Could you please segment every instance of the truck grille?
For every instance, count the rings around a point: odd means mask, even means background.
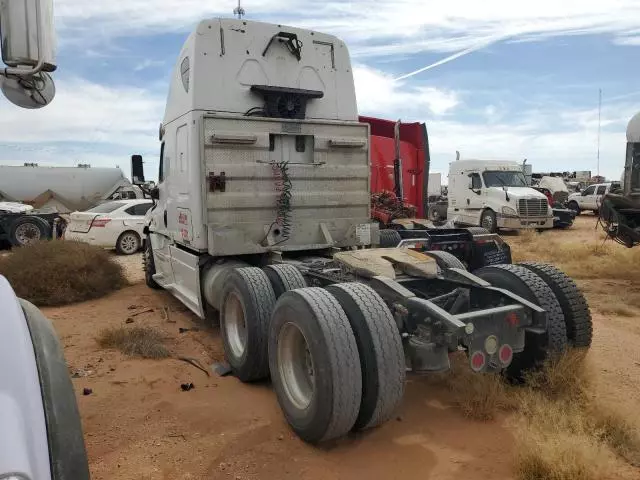
[[[546,199],[520,199],[518,203],[518,212],[521,217],[546,217],[547,213],[548,203]]]

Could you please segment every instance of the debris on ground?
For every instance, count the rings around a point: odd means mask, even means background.
[[[200,328],[196,327],[188,328],[181,327],[180,326],[179,331],[180,334],[192,331],[193,332],[198,332]]]
[[[93,392],[94,391],[90,388],[85,387],[84,389],[83,387],[83,395],[86,396],[91,395]]]
[[[224,362],[219,362],[221,363],[215,363],[211,365],[212,370],[220,376],[222,377],[230,375],[232,372],[231,368],[228,364]]]
[[[162,307],[163,316],[164,316],[163,320],[169,323],[176,323],[174,319],[173,321],[170,317],[170,311],[169,307],[165,306]]]
[[[194,385],[193,383],[182,383],[181,386],[182,391],[189,391],[196,387]]]
[[[180,355],[176,357],[178,359],[186,362],[201,370],[208,376],[210,376],[210,375],[209,371],[205,368],[199,360],[193,357],[189,357]]]
[[[71,377],[74,378],[81,378],[86,377],[94,373],[92,370],[88,370],[81,368],[75,368],[71,369]]]

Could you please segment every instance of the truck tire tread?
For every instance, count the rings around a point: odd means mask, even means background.
[[[286,264],[273,264],[262,268],[269,279],[274,291],[277,300],[284,292],[292,290],[307,287],[306,281],[299,269],[292,265]]]
[[[466,267],[462,261],[449,252],[436,250],[437,251],[426,251],[422,253],[435,259],[438,265],[441,269],[452,268],[457,268],[461,269],[466,270]]]
[[[268,329],[270,319],[275,303],[275,295],[266,274],[258,267],[245,267],[236,269],[230,274],[223,292],[223,310],[220,316],[222,336],[226,355],[234,375],[244,382],[250,382],[267,378],[269,373],[267,351]],[[233,358],[227,342],[224,314],[224,307],[227,296],[234,289],[243,302],[247,335],[245,350],[241,359]]]
[[[327,291],[337,298],[348,317],[358,345],[362,374],[362,399],[357,420],[354,426],[354,430],[362,430],[377,426],[389,420],[403,399],[406,370],[403,346],[396,322],[388,307],[377,293],[369,286],[359,283],[344,283],[328,286]]]
[[[533,271],[541,277],[553,291],[561,306],[565,319],[568,341],[574,347],[590,347],[592,340],[593,327],[591,313],[587,302],[584,296],[574,281],[563,272],[553,265],[535,262],[521,262],[519,264]]]
[[[273,381],[279,402],[291,426],[302,439],[311,443],[316,443],[340,437],[348,433],[355,423],[359,410],[362,392],[362,376],[357,344],[347,316],[335,297],[322,288],[313,287],[286,292],[277,302],[271,324],[269,339],[269,362]],[[314,418],[310,427],[300,428],[290,417],[282,397],[286,398],[278,375],[277,350],[278,327],[285,322],[279,320],[280,311],[295,301],[302,300],[309,315],[299,315],[285,321],[299,324],[311,321],[321,334],[313,340],[321,347],[328,357],[328,363],[321,371],[330,375],[331,391],[330,398],[322,398],[317,402],[325,404],[330,401],[328,417]],[[316,390],[316,395],[324,396],[328,393]]]
[[[527,295],[520,295],[524,298],[537,304],[547,312],[548,322],[546,335],[542,336],[527,333],[524,351],[515,354],[512,362],[505,372],[507,377],[516,380],[522,380],[524,372],[538,368],[551,356],[565,352],[568,345],[566,327],[563,312],[558,300],[552,290],[540,276],[521,265],[507,264],[499,264],[479,269],[474,274],[492,283],[487,276],[488,272],[501,270],[509,273],[511,278],[505,276],[506,284],[496,286],[515,292],[513,286],[514,277],[527,287]]]
[[[153,276],[156,272],[151,241],[148,234],[144,242],[143,255],[143,268],[145,276],[145,282],[148,287],[157,290],[161,289],[161,287],[153,278]]]
[[[390,248],[395,247],[399,244],[401,240],[401,236],[396,230],[390,229],[383,229],[379,231],[380,235],[380,248]]]

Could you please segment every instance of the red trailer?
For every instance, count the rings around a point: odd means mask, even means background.
[[[370,125],[371,193],[394,192],[409,208],[415,207],[415,217],[426,218],[427,210],[427,187],[429,175],[430,159],[428,137],[425,123],[404,123],[364,116],[360,116],[359,121]],[[395,169],[399,157],[401,169]]]

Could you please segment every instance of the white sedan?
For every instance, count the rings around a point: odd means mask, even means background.
[[[70,215],[70,221],[66,229],[64,239],[80,241],[107,248],[115,249],[119,254],[130,255],[139,251],[142,245],[144,218],[147,211],[153,206],[153,201],[146,199],[139,199],[135,200],[121,200],[104,203],[84,212],[75,212]]]

